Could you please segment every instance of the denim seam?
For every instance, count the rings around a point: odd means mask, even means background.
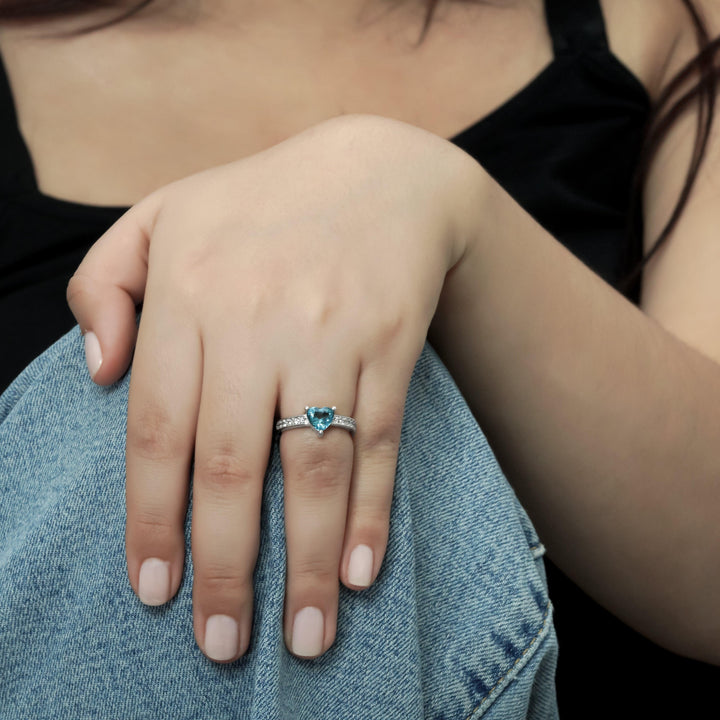
[[[545,633],[551,613],[552,605],[550,600],[548,600],[543,617],[543,621],[536,634],[522,653],[488,692],[487,694],[471,712],[466,716],[465,720],[472,720],[472,718],[479,718],[488,706],[486,704],[490,700],[497,689],[507,678],[520,662],[524,660],[533,647],[546,633]]]

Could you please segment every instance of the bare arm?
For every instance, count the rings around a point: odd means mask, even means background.
[[[717,239],[720,166],[720,134],[716,131],[696,192],[668,248],[649,269],[641,312],[592,273],[540,227],[480,169],[476,168],[477,193],[484,199],[460,215],[468,220],[469,251],[448,277],[430,336],[460,386],[557,564],[608,609],[653,640],[677,652],[720,664],[720,575],[717,558],[720,545],[720,335],[720,243]],[[692,146],[692,117],[675,129],[656,160],[648,188],[646,214],[648,238],[654,237],[676,197]]]

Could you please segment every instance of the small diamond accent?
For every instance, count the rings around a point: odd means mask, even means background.
[[[352,433],[356,432],[357,426],[356,420],[352,417],[339,415],[335,413],[335,407],[307,407],[305,414],[278,420],[275,425],[275,430],[281,432],[288,429],[303,427],[312,427],[321,437],[329,427],[338,427],[347,430]]]

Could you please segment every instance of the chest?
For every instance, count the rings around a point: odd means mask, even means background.
[[[449,139],[504,103],[552,61],[553,49],[541,0],[478,5],[446,3],[422,44],[417,45],[423,14],[383,16],[341,31],[330,26],[259,23],[240,28],[212,24],[138,26],[129,24],[70,39],[33,38],[5,30],[0,37],[0,43],[13,90],[20,128],[32,157],[39,186],[47,194],[90,204],[130,205],[161,185],[197,171],[256,153],[327,118],[346,113],[371,113],[403,120]],[[670,28],[665,13],[644,17],[645,22],[657,25],[653,43],[639,42],[628,13],[616,0],[604,4],[613,49],[648,86]]]

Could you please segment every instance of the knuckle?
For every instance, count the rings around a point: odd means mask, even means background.
[[[182,310],[197,310],[199,304],[208,299],[208,291],[213,285],[205,269],[207,262],[206,258],[198,259],[196,254],[191,254],[190,258],[183,258],[183,261],[178,261],[168,269],[165,281],[168,291],[172,292],[174,301],[181,303]]]
[[[389,461],[394,459],[397,455],[402,425],[402,410],[396,410],[392,408],[388,408],[381,418],[375,420],[358,429],[356,441],[358,451],[372,456],[377,459]]]
[[[304,336],[314,345],[325,342],[327,336],[328,328],[338,326],[338,318],[346,315],[336,296],[317,291],[310,294],[306,292],[303,303],[294,308],[294,325],[302,329]],[[328,283],[328,287],[332,287],[332,283]]]
[[[414,324],[409,313],[400,308],[392,310],[384,309],[368,316],[362,331],[363,340],[362,345],[365,353],[370,356],[384,357],[400,348],[406,348],[410,331]]]
[[[240,491],[245,491],[255,484],[257,477],[247,463],[229,452],[223,452],[210,455],[196,470],[197,479],[207,488],[216,491],[223,492],[227,490]]]
[[[236,307],[235,311],[245,319],[246,327],[251,328],[261,327],[266,324],[267,320],[272,314],[272,301],[270,295],[267,290],[251,288],[248,292],[244,293],[242,298],[236,301]]]
[[[386,536],[388,532],[389,526],[390,506],[383,501],[373,498],[372,500],[358,501],[350,512],[349,523],[355,531],[362,529],[363,533],[378,538]]]
[[[304,451],[293,457],[293,465],[292,472],[288,473],[288,481],[293,490],[307,496],[322,496],[335,493],[344,488],[347,483],[344,473],[344,467],[337,457],[324,451]]]
[[[128,451],[132,452],[147,460],[156,461],[172,460],[177,458],[181,448],[167,412],[156,406],[143,408],[138,415],[134,415],[128,422],[127,439]]]
[[[240,598],[250,594],[252,590],[249,578],[238,571],[234,571],[226,566],[211,565],[195,572],[196,581],[206,595],[213,597],[222,598],[227,597]]]
[[[69,280],[66,290],[66,301],[71,304],[82,300],[83,296],[87,295],[90,291],[91,280],[88,276],[76,273]]]
[[[307,558],[302,560],[294,562],[290,571],[294,580],[302,586],[315,585],[336,587],[338,575],[338,567],[339,563],[329,564],[327,559],[317,558]]]
[[[146,508],[140,508],[133,511],[128,507],[128,529],[142,542],[151,544],[160,541],[165,541],[178,532],[178,524],[175,519],[158,509]]]
[[[347,526],[353,534],[359,530],[370,532],[375,537],[386,536],[389,528],[393,494],[393,477],[389,476],[386,482],[383,478],[380,482],[369,483],[369,486],[361,484],[352,498],[348,510]]]
[[[407,318],[405,313],[399,312],[395,314],[384,314],[381,322],[376,330],[376,345],[380,347],[389,347],[393,346],[404,336],[407,323]]]
[[[314,303],[309,308],[309,312],[308,321],[311,327],[315,327],[321,329],[325,328],[332,323],[334,319],[339,313],[338,303],[333,301],[333,298],[324,295],[316,298]]]

